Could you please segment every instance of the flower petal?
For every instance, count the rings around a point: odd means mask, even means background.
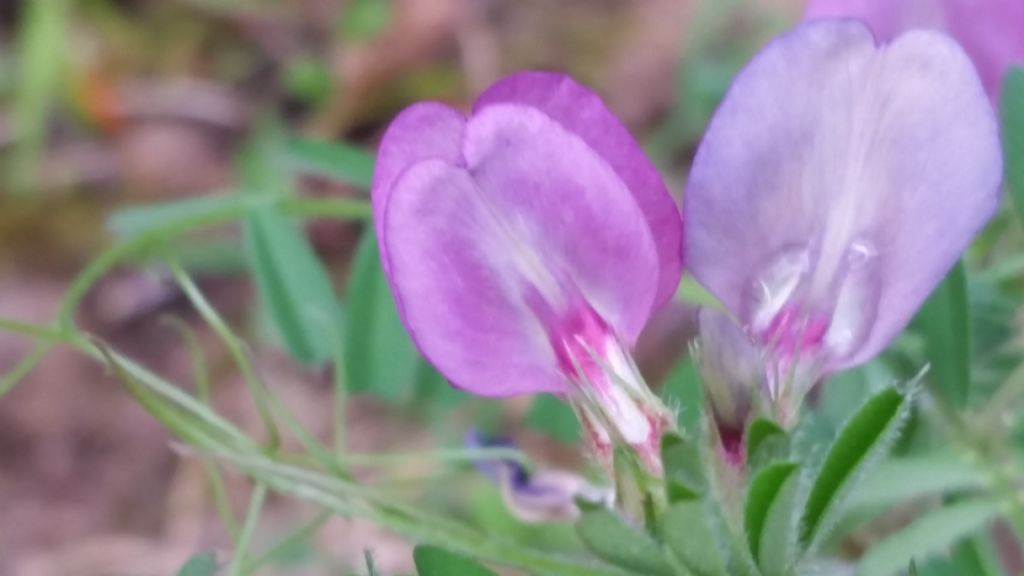
[[[476,113],[467,124],[463,154],[474,177],[512,215],[518,215],[516,224],[548,263],[564,271],[589,304],[631,347],[650,316],[660,277],[659,255],[645,215],[615,171],[580,138],[533,108],[510,104],[494,104]]]
[[[459,112],[442,104],[431,102],[413,104],[404,110],[389,126],[379,146],[373,182],[372,197],[374,223],[378,238],[382,237],[384,215],[395,183],[402,173],[417,162],[430,159],[443,160],[451,164],[458,164],[462,161],[460,148],[465,119]],[[380,245],[382,265],[385,271],[389,270],[390,265],[385,242]]]
[[[686,259],[694,275],[749,327],[760,322],[761,307],[778,310],[773,298],[803,298],[812,308],[825,302],[831,325],[841,324],[845,333],[821,334],[817,319],[810,319],[805,340],[832,342],[843,352],[830,360],[833,369],[858,363],[878,352],[904,325],[997,208],[1001,174],[999,139],[993,112],[970,61],[953,41],[935,32],[914,31],[878,48],[869,30],[856,21],[822,21],[805,24],[769,45],[737,78],[710,125],[696,156],[683,204],[687,219]]]
[[[565,392],[565,385],[544,330],[523,301],[510,293],[510,280],[501,273],[509,258],[493,245],[490,208],[482,199],[483,193],[467,171],[438,160],[427,160],[407,169],[396,183],[384,219],[384,235],[391,259],[390,277],[397,298],[402,302],[406,326],[420,350],[453,384],[477,395],[502,396],[545,391]]]
[[[634,195],[649,224],[658,252],[661,269],[655,306],[660,306],[673,296],[678,285],[683,264],[681,259],[682,221],[677,207],[655,167],[629,132],[608,109],[596,93],[563,74],[543,72],[521,72],[502,79],[481,95],[474,108],[478,112],[494,104],[516,104],[537,109],[580,138],[608,163]]]
[[[472,118],[466,126],[463,146],[466,169],[433,159],[413,165],[394,184],[384,217],[383,234],[391,260],[390,276],[410,333],[426,357],[455,384],[477,394],[499,396],[541,391],[565,392],[565,383],[549,338],[553,331],[527,302],[532,289],[549,298],[556,307],[589,306],[626,341],[633,342],[649,316],[659,271],[657,255],[647,222],[632,196],[613,171],[579,139],[534,109],[503,105],[490,107]],[[582,296],[582,302],[570,301],[573,295],[561,292],[565,280]]]

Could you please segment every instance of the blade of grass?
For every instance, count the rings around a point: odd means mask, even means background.
[[[167,261],[169,268],[177,283],[196,310],[222,341],[240,372],[253,400],[268,435],[268,443],[271,451],[280,445],[280,436],[269,405],[268,393],[253,369],[244,348],[244,344],[231,330],[179,264],[172,259]]]
[[[235,547],[234,554],[228,568],[228,576],[240,576],[245,573],[245,565],[247,561],[248,551],[266,499],[267,491],[266,485],[262,483],[257,483],[253,490],[238,542]]]
[[[212,409],[212,402],[210,390],[208,369],[202,349],[194,333],[186,323],[175,317],[168,317],[164,320],[181,335],[189,351],[189,355],[192,359],[196,393],[200,401]],[[218,516],[233,545],[237,545],[239,537],[239,527],[227,496],[227,492],[218,466],[212,462],[202,461],[204,475],[208,483]]]

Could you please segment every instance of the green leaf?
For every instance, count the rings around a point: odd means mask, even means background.
[[[799,484],[801,480],[800,473],[792,473],[784,482],[768,510],[761,534],[758,550],[759,556],[758,561],[764,576],[795,576],[797,547],[798,519],[797,508]]]
[[[664,516],[662,531],[666,544],[679,561],[695,576],[728,576],[725,559],[727,552],[715,531],[721,521],[705,502],[694,500],[674,504]]]
[[[958,263],[929,298],[917,316],[918,324],[925,338],[926,350],[931,369],[927,379],[933,383],[938,393],[951,407],[959,409],[966,407],[969,398],[970,384],[970,320],[968,302],[966,274],[962,263]]]
[[[392,18],[392,6],[390,0],[354,0],[349,2],[342,18],[339,29],[340,35],[346,39],[355,41],[372,39],[385,29]]]
[[[374,169],[374,156],[367,151],[347,143],[319,141],[307,139],[296,138],[287,141],[284,145],[284,158],[290,168],[300,171],[347,183],[368,190],[372,184]]]
[[[355,392],[369,392],[390,400],[408,401],[412,397],[421,360],[400,319],[389,287],[383,272],[374,228],[367,227],[361,239],[355,256],[347,290],[348,304],[345,350],[347,388]]]
[[[951,559],[957,570],[956,574],[970,574],[974,576],[1001,576],[1005,575],[999,556],[992,538],[987,537],[987,534],[977,534],[960,542],[954,547]]]
[[[1009,188],[1019,215],[1024,219],[1024,68],[1014,66],[1004,77],[1000,101],[1001,109],[1003,142],[1005,154],[1005,181]]]
[[[639,572],[644,575],[673,576],[673,571],[664,556],[660,545],[645,533],[628,525],[615,513],[606,509],[585,512],[576,525],[577,532],[583,542],[592,553],[611,564]]]
[[[204,551],[194,555],[177,571],[177,576],[214,576],[217,572],[218,567],[215,554],[210,551]]]
[[[790,483],[798,478],[798,466],[791,462],[776,462],[766,466],[757,473],[752,480],[748,492],[744,512],[744,525],[750,549],[755,560],[761,565],[766,545],[773,544],[783,538],[791,548],[795,538],[791,538],[795,525],[791,521],[788,527],[784,524],[780,524],[779,519],[781,512],[780,506],[792,506]],[[775,530],[784,527],[786,534],[769,534],[769,530]]]
[[[926,497],[949,494],[954,492],[984,488],[988,483],[988,475],[974,463],[953,453],[941,453],[889,459],[881,462],[877,468],[866,475],[850,496],[848,508],[874,507],[884,509]]]
[[[911,394],[902,393],[894,388],[887,388],[873,396],[851,417],[829,449],[812,485],[803,515],[799,542],[805,549],[817,543],[838,520],[842,512],[841,508],[855,484],[888,450],[897,438],[900,426],[909,410]]]
[[[326,271],[303,234],[285,216],[269,207],[256,209],[245,221],[244,230],[246,253],[263,303],[269,312],[274,326],[291,354],[298,361],[309,364],[321,363],[331,358],[333,342],[340,337],[341,311]],[[250,194],[264,194],[277,192],[291,184],[286,177],[274,169],[269,152],[269,143],[257,140],[248,146],[240,158],[239,165],[244,190]]]
[[[699,446],[688,438],[674,432],[668,432],[662,437],[661,446],[661,453],[662,461],[665,472],[665,481],[669,500],[673,502],[681,500],[687,500],[695,498],[707,490],[707,481],[704,473],[703,458]]]
[[[756,469],[772,461],[788,458],[789,448],[789,437],[785,430],[774,421],[764,418],[757,418],[751,422],[746,432],[746,460],[749,468]]]
[[[39,173],[39,162],[44,148],[50,108],[59,92],[68,51],[70,4],[69,0],[45,0],[22,4],[22,16],[19,22],[16,54],[18,58],[13,113],[15,144],[8,167],[10,191],[14,193],[27,193],[36,183]]]
[[[922,560],[930,555],[945,552],[951,545],[987,525],[1000,514],[1001,508],[997,503],[986,499],[974,499],[947,505],[919,518],[901,531],[883,540],[871,548],[863,558],[858,568],[857,576],[888,576],[896,574],[907,566],[912,559]]]
[[[566,443],[574,443],[580,441],[582,434],[581,428],[576,414],[566,402],[552,395],[546,394],[539,394],[535,398],[527,415],[525,422],[527,426],[544,433],[556,440]]]
[[[107,228],[115,235],[121,238],[130,238],[157,227],[176,221],[200,217],[239,206],[251,201],[251,197],[243,197],[231,192],[212,194],[195,198],[137,205],[120,209],[113,213],[107,222]]]
[[[418,576],[497,576],[497,574],[469,558],[432,546],[420,545],[415,547],[413,554]]]
[[[692,358],[687,357],[679,362],[668,375],[661,391],[661,396],[666,406],[674,410],[677,415],[677,422],[681,430],[691,434],[696,434],[700,431],[703,403],[703,393],[698,370]]]

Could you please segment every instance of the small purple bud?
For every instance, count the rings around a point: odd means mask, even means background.
[[[511,460],[487,460],[477,462],[476,467],[499,487],[504,501],[510,512],[522,521],[534,523],[575,520],[581,514],[577,502],[581,500],[599,505],[610,506],[615,498],[612,489],[594,485],[575,473],[558,470],[546,470],[530,473],[518,462]],[[466,436],[466,446],[475,448],[490,447],[515,447],[514,443],[504,438],[484,439],[476,431],[470,430]]]

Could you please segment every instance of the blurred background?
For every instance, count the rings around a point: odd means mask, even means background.
[[[198,357],[218,411],[249,430],[259,430],[259,417],[228,348],[200,317],[153,253],[135,249],[93,283],[74,280],[103,251],[130,243],[167,215],[228,206],[216,203],[262,188],[286,187],[307,204],[245,225],[284,249],[263,253],[244,238],[236,222],[184,235],[163,246],[250,346],[252,366],[313,435],[330,439],[337,382],[345,392],[344,443],[352,452],[388,454],[460,445],[468,427],[513,436],[532,457],[546,465],[583,470],[574,415],[552,398],[482,401],[454,392],[415,355],[395,316],[364,221],[373,150],[387,122],[405,105],[427,98],[466,108],[478,92],[509,71],[534,68],[566,71],[597,90],[654,158],[677,196],[703,126],[737,70],[766,40],[799,20],[800,0],[1,0],[0,22],[0,317],[43,325],[58,319],[70,293],[85,285],[76,314],[78,326],[185,388],[196,378]],[[40,351],[29,339],[0,331],[0,489],[0,575],[171,575],[198,551],[231,549],[201,462],[181,456],[168,433],[100,366],[77,353],[56,346],[19,382]],[[296,527],[311,526],[273,556],[267,574],[365,574],[364,549],[371,549],[380,574],[397,574],[411,567],[410,544],[365,522],[319,517],[306,505],[271,496],[255,534],[256,548],[264,549]],[[362,471],[359,478],[425,500],[490,531],[548,547],[573,547],[571,527],[522,525],[507,512],[496,489],[466,467],[451,471],[421,461],[398,459],[391,468]],[[316,254],[337,296],[346,363],[332,368],[330,342],[305,341],[281,323],[282,303],[258,295],[279,276],[299,281],[297,298],[318,297],[302,288],[323,279],[308,254]],[[695,368],[683,359],[693,332],[691,309],[680,303],[662,312],[645,335],[637,357],[653,385],[691,389]],[[1001,343],[1011,337],[1014,306],[994,296],[984,301]],[[225,474],[226,501],[240,516],[250,489],[243,479]],[[307,216],[296,229],[279,226],[295,215]],[[832,403],[837,422],[849,397]],[[855,555],[865,543],[853,540],[847,551]]]

